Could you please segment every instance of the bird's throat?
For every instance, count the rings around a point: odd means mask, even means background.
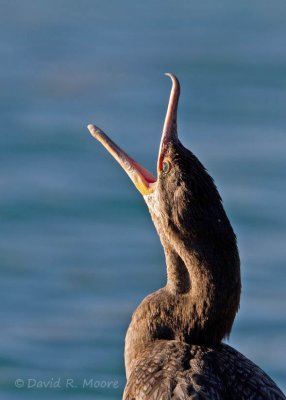
[[[191,288],[191,281],[189,272],[184,262],[178,254],[171,248],[166,245],[165,247],[164,245],[167,270],[167,287],[170,292],[174,294],[185,294],[190,292]]]

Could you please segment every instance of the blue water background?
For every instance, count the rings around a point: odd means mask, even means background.
[[[162,73],[172,71],[181,79],[182,91],[179,113],[179,131],[181,139],[202,161],[215,179],[224,200],[225,207],[237,234],[242,262],[242,301],[230,340],[231,344],[262,367],[286,390],[286,215],[285,211],[286,197],[286,5],[285,0],[221,1],[134,1],[1,0],[0,27],[0,112],[1,124],[0,147],[0,194],[1,221],[0,240],[0,322],[0,399],[120,399],[125,380],[123,357],[124,336],[132,311],[147,294],[165,285],[165,269],[163,252],[142,198],[123,171],[88,133],[86,126],[90,121],[96,123],[137,160],[154,172],[159,142],[171,83]],[[83,387],[83,379],[104,382],[118,382],[118,388],[100,388]],[[60,388],[28,388],[28,379],[44,382],[59,380]],[[66,378],[74,379],[74,389],[66,388]],[[16,388],[14,381],[22,378],[24,387]]]

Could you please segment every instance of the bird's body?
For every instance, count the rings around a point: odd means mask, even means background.
[[[182,400],[193,399],[216,400],[244,400],[285,399],[283,394],[269,377],[256,365],[230,346],[223,344],[212,346],[189,345],[181,341],[173,340],[158,340],[146,347],[145,351],[137,358],[132,367],[124,393],[124,400],[160,400]]]
[[[128,329],[125,342],[125,362],[127,381],[123,400],[203,399],[234,400],[285,399],[284,395],[270,378],[258,367],[234,349],[222,343],[223,338],[228,337],[240,302],[240,264],[235,235],[223,207],[221,199],[214,182],[198,159],[182,145],[178,138],[176,121],[178,101],[180,92],[179,81],[170,73],[173,84],[159,151],[157,170],[158,175],[157,179],[131,158],[99,129],[92,125],[88,126],[91,132],[107,149],[122,166],[144,198],[164,249],[167,269],[167,283],[165,287],[146,297],[135,311]]]

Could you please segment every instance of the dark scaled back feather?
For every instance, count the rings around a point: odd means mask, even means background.
[[[176,341],[157,341],[145,349],[140,359],[135,363],[124,392],[124,400],[188,400],[192,399],[211,400],[285,400],[285,397],[269,376],[256,365],[230,346],[223,344],[211,347],[205,346],[189,345]]]

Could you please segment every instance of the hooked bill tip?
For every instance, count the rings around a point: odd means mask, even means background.
[[[175,75],[173,73],[167,72],[164,74],[172,79],[172,80],[177,79]]]

